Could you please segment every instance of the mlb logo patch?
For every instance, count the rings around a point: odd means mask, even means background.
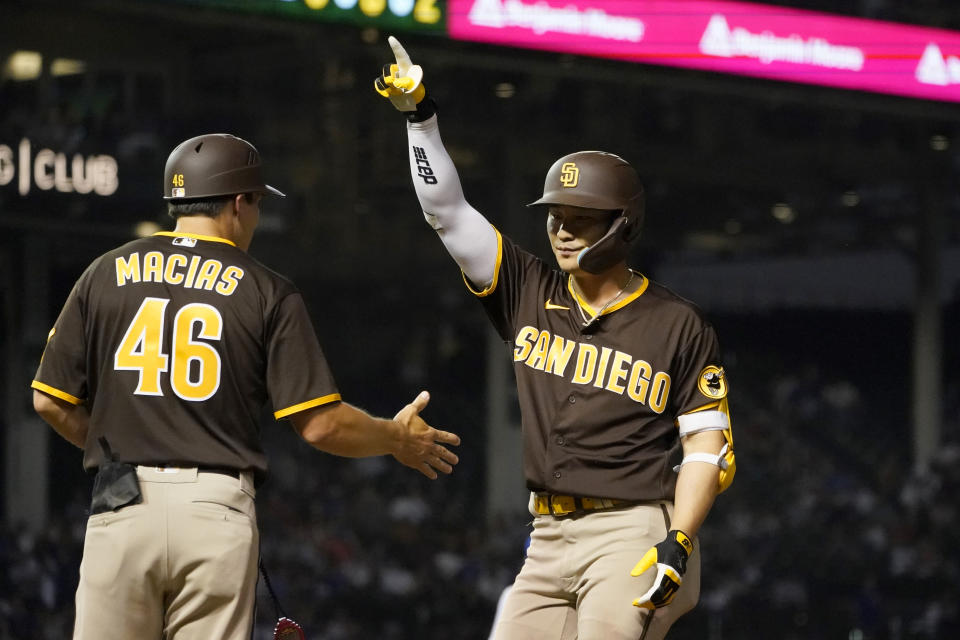
[[[177,198],[185,197],[185,189],[183,188],[173,188],[172,191],[172,197]]]
[[[177,237],[173,239],[172,244],[176,246],[195,247],[198,241],[194,238],[184,237]]]

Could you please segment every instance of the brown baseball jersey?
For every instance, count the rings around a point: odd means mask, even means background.
[[[51,332],[32,387],[74,404],[87,403],[91,416],[83,464],[86,469],[97,469],[103,458],[97,439],[104,435],[118,461],[149,465],[194,466],[254,471],[261,480],[268,467],[259,436],[260,411],[269,400],[278,419],[306,409],[341,400],[300,294],[291,282],[270,270],[227,240],[187,233],[163,232],[122,245],[96,259],[77,281]]]
[[[577,305],[583,306],[588,318],[595,312],[574,292],[569,276],[516,246],[498,232],[499,255],[493,283],[483,291],[475,291],[500,336],[512,343],[523,430],[524,469],[528,489],[559,494],[634,500],[673,499],[677,475],[672,468],[681,461],[681,449],[676,421],[683,414],[718,407],[727,391],[715,332],[695,305],[644,277],[640,288],[603,311],[602,315],[587,328]]]

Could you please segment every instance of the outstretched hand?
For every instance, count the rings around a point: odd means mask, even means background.
[[[438,478],[437,471],[449,475],[459,460],[458,456],[443,445],[460,445],[460,438],[456,434],[433,428],[418,415],[429,404],[430,396],[427,391],[422,391],[416,398],[397,413],[393,420],[401,426],[398,450],[392,454],[400,463],[417,470],[429,478],[434,479]]]

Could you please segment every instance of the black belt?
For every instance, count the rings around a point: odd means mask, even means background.
[[[241,472],[237,469],[221,467],[210,467],[202,466],[197,468],[199,473],[214,473],[226,475],[234,478],[239,479]]]

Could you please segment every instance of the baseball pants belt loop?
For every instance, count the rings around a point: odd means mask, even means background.
[[[562,516],[590,511],[608,509],[629,504],[632,501],[595,497],[586,497],[540,493],[534,493],[534,508],[538,514],[545,515]]]
[[[197,468],[199,473],[211,473],[225,475],[239,480],[241,489],[252,497],[255,497],[254,475],[252,471],[246,470],[242,471],[234,468],[218,467],[206,467],[202,466]]]

